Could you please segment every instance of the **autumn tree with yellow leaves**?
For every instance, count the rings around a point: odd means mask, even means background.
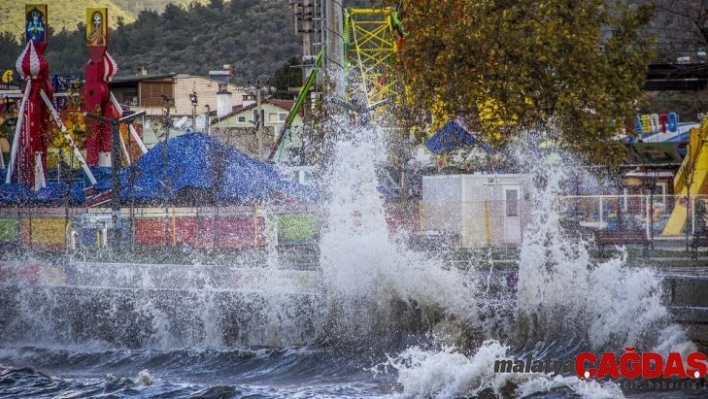
[[[488,142],[501,145],[514,139],[523,130],[541,130],[560,145],[582,155],[589,161],[613,164],[619,160],[620,149],[613,138],[626,127],[631,127],[638,103],[642,97],[642,86],[651,56],[651,36],[642,33],[654,14],[651,5],[630,6],[625,3],[599,0],[401,0],[388,3],[399,8],[401,22],[405,27],[405,44],[399,54],[398,73],[412,95],[415,109],[426,111],[439,107],[447,117],[462,117],[470,120]]]

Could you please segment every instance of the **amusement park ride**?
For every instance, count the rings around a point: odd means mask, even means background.
[[[366,123],[373,115],[374,110],[382,110],[400,94],[395,81],[388,72],[396,52],[404,45],[404,32],[397,13],[393,8],[365,9],[342,8],[333,2],[317,0],[290,0],[296,19],[296,30],[303,35],[303,60],[306,73],[306,78],[283,128],[272,147],[267,160],[273,161],[278,159],[290,132],[291,122],[301,109],[307,98],[327,74],[341,72],[346,82],[344,88],[334,89],[341,97],[334,96],[329,102],[342,106],[357,123]],[[321,49],[322,43],[331,45]],[[320,38],[315,37],[318,33],[324,36]],[[358,94],[354,99],[352,93]]]
[[[48,158],[51,142],[59,135],[65,146],[63,150],[72,155],[72,170],[79,166],[86,178],[82,188],[86,195],[94,195],[84,205],[103,203],[111,198],[111,190],[101,191],[99,196],[93,188],[107,185],[98,183],[107,168],[112,168],[114,193],[119,187],[118,173],[121,165],[130,165],[133,161],[126,145],[127,140],[137,144],[142,154],[148,153],[138,131],[108,88],[108,84],[116,74],[118,65],[108,52],[108,12],[106,8],[87,8],[86,13],[86,41],[89,57],[81,90],[80,103],[76,110],[64,109],[69,101],[58,101],[63,95],[79,98],[77,94],[54,93],[50,79],[49,66],[44,54],[48,41],[49,12],[46,4],[27,4],[25,8],[25,29],[26,45],[16,63],[16,68],[23,81],[15,106],[17,116],[11,139],[9,161],[0,157],[0,170],[6,171],[1,189],[15,198],[32,198],[53,190],[43,190],[53,178],[48,178]],[[391,9],[344,9],[329,2],[304,0],[300,15],[314,17],[308,10],[313,4],[323,15],[304,22],[305,42],[313,56],[302,58],[308,64],[303,86],[281,132],[271,149],[267,162],[278,162],[290,132],[292,121],[319,86],[323,86],[323,76],[338,66],[348,76],[357,76],[348,83],[349,88],[340,91],[341,104],[361,122],[367,121],[375,109],[381,108],[395,98],[394,83],[386,73],[392,57],[403,42],[403,33],[395,11]],[[340,32],[317,43],[315,33]],[[81,117],[80,126],[68,122],[68,114]],[[118,126],[125,123],[128,128],[120,132]],[[349,95],[358,92],[357,101]],[[316,27],[307,24],[329,24]]]
[[[16,63],[16,69],[25,82],[18,111],[18,118],[11,146],[9,164],[5,165],[0,156],[0,167],[6,169],[5,186],[24,187],[35,193],[48,185],[46,180],[48,145],[50,138],[50,119],[58,127],[92,186],[98,183],[91,168],[116,166],[120,159],[120,151],[124,154],[126,163],[130,164],[131,160],[122,136],[117,134],[120,145],[115,157],[111,156],[114,129],[104,122],[123,117],[123,111],[117,100],[108,90],[108,83],[117,71],[117,64],[106,50],[108,43],[107,8],[87,8],[87,21],[86,36],[90,59],[85,68],[85,81],[83,86],[81,110],[85,116],[94,119],[86,122],[87,130],[85,157],[65,125],[55,104],[53,90],[49,78],[49,66],[44,56],[48,41],[48,15],[47,4],[30,4],[25,6],[27,43]],[[130,125],[128,131],[143,153],[148,152],[134,126]]]
[[[122,133],[118,135],[120,151],[115,151],[112,126],[108,121],[123,117],[123,108],[108,89],[108,84],[118,71],[117,62],[107,52],[108,43],[107,8],[87,8],[86,38],[89,60],[85,67],[85,79],[81,92],[81,113],[84,120],[86,135],[83,145],[75,141],[74,132],[70,131],[62,120],[63,109],[58,109],[49,76],[49,66],[44,54],[48,41],[48,10],[45,4],[29,4],[25,6],[26,24],[26,47],[16,62],[16,68],[25,83],[21,94],[8,165],[0,156],[0,169],[6,169],[5,186],[25,187],[33,194],[47,186],[47,161],[51,129],[57,127],[91,185],[96,185],[95,168],[108,168],[119,162],[130,165],[131,159]],[[268,161],[276,161],[283,148],[286,137],[290,134],[290,125],[324,74],[319,72],[338,65],[349,76],[357,76],[353,90],[365,94],[365,103],[355,103],[344,93],[342,101],[350,103],[349,111],[354,114],[368,113],[390,102],[395,95],[394,83],[386,73],[392,57],[403,42],[403,33],[395,11],[389,9],[325,9],[333,6],[326,2],[320,23],[338,25],[333,29],[339,32],[334,45],[320,46],[317,57],[309,57],[312,63],[296,102],[268,157]],[[144,155],[147,151],[136,128],[129,122],[127,135],[137,144]],[[317,29],[306,28],[303,32],[329,32],[334,30],[322,26]],[[301,1],[303,10],[318,1]],[[311,37],[304,42],[312,49],[315,41]],[[368,115],[359,115],[362,120],[368,119]],[[306,10],[300,15],[308,15]]]

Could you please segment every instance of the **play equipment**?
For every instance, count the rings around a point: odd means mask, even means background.
[[[708,187],[705,186],[708,179],[708,146],[705,145],[705,141],[708,137],[708,118],[704,118],[699,128],[691,129],[689,133],[689,145],[688,152],[683,161],[681,166],[674,179],[674,193],[679,194],[680,199],[676,204],[663,232],[664,235],[679,235],[683,233],[685,224],[690,211],[689,207],[694,196],[708,193]]]
[[[403,46],[404,34],[397,12],[392,8],[387,7],[379,9],[362,9],[348,8],[344,9],[343,38],[345,61],[345,72],[352,85],[352,78],[358,79],[357,83],[361,92],[366,94],[367,106],[397,96],[395,81],[390,75],[388,69],[392,63],[394,54]]]
[[[35,193],[47,186],[46,177],[48,145],[52,138],[48,136],[50,120],[57,124],[64,140],[69,146],[92,186],[96,185],[97,181],[91,168],[99,166],[111,166],[111,128],[104,123],[93,121],[87,122],[86,157],[80,151],[54,105],[54,95],[49,77],[49,66],[43,54],[48,38],[44,31],[47,21],[47,5],[26,5],[28,43],[16,63],[16,69],[25,80],[15,133],[10,152],[10,159],[6,174],[4,191],[9,190],[11,185],[25,186]],[[82,111],[110,119],[122,117],[123,110],[117,100],[108,89],[108,83],[117,71],[117,64],[107,52],[108,36],[106,8],[88,8],[86,37],[90,58],[85,70],[85,84],[83,88]],[[127,134],[131,135],[143,154],[148,152],[136,129],[130,124]],[[126,164],[130,165],[132,161],[121,134],[120,144]]]
[[[311,71],[307,79],[301,88],[295,102],[286,119],[285,123],[271,149],[267,159],[268,162],[273,162],[277,153],[277,157],[276,161],[279,160],[285,146],[286,139],[291,133],[292,122],[300,111],[304,102],[310,91],[316,79],[318,71],[322,66],[323,60],[323,51],[320,51],[316,60],[315,67]]]

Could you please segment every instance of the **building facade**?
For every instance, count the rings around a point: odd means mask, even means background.
[[[253,101],[247,101],[233,107],[232,112],[226,115],[212,119],[209,128],[210,133],[221,138],[225,141],[235,143],[245,136],[252,136],[256,143],[246,148],[239,148],[260,159],[265,159],[268,155],[271,148],[282,132],[289,114],[294,104],[293,100],[286,100],[267,98],[259,104]],[[302,146],[301,134],[303,123],[302,115],[298,114],[294,117],[288,133],[284,139],[283,149],[280,153],[278,161],[288,163],[295,163],[299,161],[298,153]],[[262,121],[260,133],[257,129],[257,121]]]
[[[165,135],[167,114],[169,109],[170,135],[178,135],[188,130],[208,131],[211,113],[215,114],[218,109],[230,109],[241,104],[246,93],[234,85],[214,79],[196,76],[169,74],[151,75],[143,70],[136,75],[115,77],[109,84],[109,89],[123,109],[138,112],[145,111],[145,117],[136,122],[142,125],[145,144],[150,147],[158,142],[160,137]]]

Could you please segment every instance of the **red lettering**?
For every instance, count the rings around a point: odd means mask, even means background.
[[[613,378],[619,378],[619,371],[615,354],[610,352],[607,352],[602,354],[599,365],[597,374],[597,378],[603,378],[607,375],[609,375]]]
[[[577,375],[581,378],[589,378],[595,375],[596,369],[591,367],[585,369],[585,363],[586,361],[591,363],[591,366],[597,362],[597,357],[593,353],[589,352],[582,352],[576,357],[575,366],[575,370]]]
[[[651,379],[660,377],[662,375],[663,363],[661,355],[657,353],[648,352],[642,354],[642,377]],[[652,363],[654,367],[652,369]]]
[[[635,352],[635,347],[626,347],[625,350],[626,352],[620,356],[620,362],[619,364],[621,373],[624,378],[633,379],[639,377],[641,374],[641,356]]]
[[[688,377],[695,378],[700,378],[706,375],[708,371],[708,367],[706,363],[708,360],[706,357],[706,355],[700,352],[691,352],[687,357],[687,364],[689,368],[687,373]]]
[[[664,368],[663,377],[668,378],[675,376],[679,378],[685,378],[686,374],[683,363],[680,353],[670,352],[666,364]]]

